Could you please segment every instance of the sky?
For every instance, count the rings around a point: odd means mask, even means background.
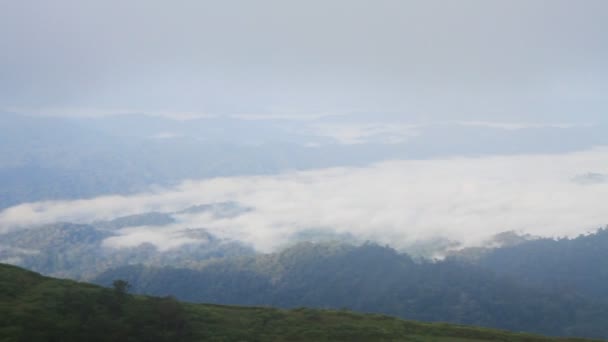
[[[77,115],[104,115],[137,112],[169,113],[166,115],[220,115],[304,117],[343,114],[368,121],[373,118],[410,123],[434,121],[559,122],[595,123],[606,120],[608,76],[607,2],[602,0],[412,1],[313,0],[304,2],[231,0],[227,1],[94,0],[84,1],[0,0],[0,108],[34,114]]]
[[[456,1],[338,0],[278,1],[126,0],[0,0],[0,115],[16,113],[70,120],[123,136],[138,135],[143,145],[192,146],[227,142],[278,151],[290,144],[304,145],[305,154],[286,153],[267,160],[289,166],[272,174],[224,176],[212,179],[182,179],[175,185],[128,195],[111,194],[68,201],[63,198],[20,204],[0,212],[0,230],[58,221],[88,222],[154,210],[177,211],[192,205],[230,201],[253,209],[235,217],[184,216],[172,227],[139,227],[112,239],[108,245],[125,246],[147,241],[170,249],[188,241],[180,233],[184,228],[203,227],[222,237],[241,239],[264,251],[272,250],[304,230],[321,229],[403,246],[414,241],[441,236],[474,245],[501,231],[513,230],[548,236],[573,236],[608,224],[604,204],[608,175],[607,135],[608,121],[608,0],[460,0]],[[299,167],[298,155],[310,156],[317,167]]]

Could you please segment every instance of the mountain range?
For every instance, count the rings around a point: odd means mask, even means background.
[[[509,341],[518,342],[587,341],[582,339],[558,339],[526,334],[438,323],[433,324],[401,320],[383,315],[364,315],[342,310],[319,310],[300,308],[288,311],[270,308],[225,306],[181,303],[170,297],[133,296],[128,291],[128,282],[115,281],[112,288],[104,288],[85,283],[49,278],[12,266],[0,264],[0,340],[5,341],[93,341],[260,341],[369,341],[373,340],[408,341]]]

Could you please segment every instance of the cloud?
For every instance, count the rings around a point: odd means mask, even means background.
[[[180,232],[187,228],[202,228],[221,238],[243,241],[263,251],[269,251],[283,245],[300,231],[327,230],[338,234],[347,233],[364,240],[368,239],[396,246],[405,246],[414,241],[441,237],[471,245],[480,243],[496,233],[511,230],[544,236],[572,236],[592,230],[608,223],[608,214],[605,209],[605,196],[608,191],[608,183],[582,185],[571,180],[578,175],[592,173],[602,174],[608,172],[608,149],[602,148],[580,152],[557,155],[527,155],[421,160],[394,160],[357,168],[333,168],[266,176],[231,177],[185,182],[172,189],[160,189],[132,196],[108,196],[83,200],[28,203],[0,211],[0,229],[7,230],[30,225],[59,221],[85,222],[151,211],[175,212],[200,203],[233,202],[251,209],[235,215],[224,216],[206,212],[175,215],[179,222],[173,226],[137,228],[110,242],[115,246],[130,246],[147,241],[163,248],[174,248],[191,240]]]
[[[311,129],[314,134],[318,136],[331,138],[338,143],[348,145],[370,143],[376,143],[395,144],[402,143],[418,135],[416,128],[421,127],[418,125],[398,124],[390,123],[372,123],[368,124],[354,123],[334,123],[330,124],[320,124],[312,125]]]
[[[155,139],[159,139],[161,140],[166,139],[170,139],[182,137],[183,135],[178,133],[172,132],[166,131],[168,132],[160,132],[150,137],[150,138]]]
[[[159,227],[149,226],[143,226],[126,228],[119,231],[118,235],[110,237],[104,240],[102,244],[104,247],[119,248],[123,248],[136,247],[142,244],[151,244],[161,251],[165,251],[180,247],[186,244],[203,244],[207,241],[187,236],[188,231],[184,229],[181,225],[173,225],[171,226],[163,226]]]
[[[452,123],[454,124],[464,126],[482,127],[485,128],[494,128],[508,130],[537,129],[535,128],[554,128],[563,129],[578,128],[593,127],[595,124],[587,123],[542,123],[520,122],[502,122],[480,121],[463,121]]]
[[[235,119],[248,120],[253,121],[276,120],[299,121],[313,121],[329,117],[337,117],[349,115],[349,113],[344,111],[322,112],[299,112],[287,109],[279,110],[274,109],[264,113],[246,113],[228,114],[225,116]]]
[[[595,184],[608,183],[608,174],[604,174],[592,172],[588,172],[588,173],[577,175],[571,179],[575,182],[579,184],[586,185],[591,185]]]
[[[372,143],[381,144],[401,144],[424,134],[424,130],[440,127],[471,127],[485,129],[497,129],[509,131],[550,128],[557,129],[585,128],[594,127],[594,124],[578,123],[553,123],[549,122],[545,123],[486,121],[439,121],[435,122],[414,122],[410,123],[384,122],[359,123],[353,122],[327,123],[315,123],[311,124],[303,131],[310,132],[314,135],[332,139],[334,142],[345,145],[351,145]]]

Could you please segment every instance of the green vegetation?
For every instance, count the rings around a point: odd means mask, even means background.
[[[446,322],[557,336],[579,336],[599,338],[608,338],[608,304],[569,292],[550,291],[528,286],[473,265],[451,261],[433,262],[417,262],[405,254],[400,254],[391,248],[370,244],[359,246],[303,243],[275,254],[208,261],[198,269],[129,266],[106,272],[96,280],[103,285],[110,285],[114,279],[124,279],[133,285],[134,292],[160,296],[174,295],[180,300],[218,304],[257,305],[287,308],[307,307],[336,309],[345,308],[359,312],[380,313],[412,320]]]
[[[161,298],[134,296],[127,293],[128,284],[120,280],[115,281],[112,289],[72,281],[49,278],[12,266],[0,264],[0,342],[25,341],[29,342],[44,341],[280,341],[517,341],[555,341],[559,339],[479,328],[452,325],[441,323],[421,323],[402,320],[382,315],[366,315],[343,311],[329,311],[300,308],[288,311],[270,308],[250,307],[252,308],[181,303],[169,297]],[[579,339],[563,339],[560,341],[584,341]]]
[[[606,290],[608,286],[608,229],[600,229],[593,234],[584,235],[571,239],[565,238],[556,240],[544,238],[522,241],[516,244],[499,248],[478,249],[473,254],[471,250],[464,250],[451,257],[456,260],[462,260],[492,270],[496,273],[516,279],[523,283],[556,291],[572,293],[603,301],[608,301],[608,294]]]
[[[608,231],[604,230],[574,239],[535,239],[508,234],[501,235],[501,248],[482,248],[463,250],[442,261],[415,260],[390,248],[369,244],[358,246],[335,243],[316,244],[301,243],[278,253],[255,256],[250,248],[219,239],[203,231],[183,232],[206,242],[203,246],[195,244],[162,252],[151,245],[114,249],[104,247],[103,241],[117,233],[120,228],[136,225],[171,223],[170,213],[148,213],[88,224],[56,223],[30,229],[15,230],[0,235],[0,262],[12,263],[47,275],[92,281],[109,287],[115,279],[126,279],[131,285],[134,293],[159,296],[174,296],[178,299],[190,302],[255,306],[269,306],[287,309],[301,307],[350,310],[391,315],[406,319],[434,322],[446,322],[555,336],[576,336],[608,338],[608,297],[605,290],[608,286]],[[247,210],[226,202],[218,207],[198,206],[186,209],[190,212],[207,211],[216,215],[232,215],[235,210]]]
[[[88,280],[108,269],[134,263],[140,263],[158,266],[175,265],[190,267],[194,261],[231,256],[250,255],[254,253],[252,249],[237,242],[221,240],[202,230],[183,231],[184,237],[190,237],[205,243],[205,248],[199,248],[198,244],[183,246],[179,249],[161,251],[151,244],[144,244],[131,248],[114,248],[104,245],[104,240],[110,237],[119,235],[119,230],[125,227],[144,225],[164,225],[174,222],[169,213],[148,213],[118,218],[111,221],[100,221],[89,224],[57,223],[0,233],[0,262],[14,264],[47,275],[71,279]],[[227,215],[234,211],[243,209],[224,203],[214,214]],[[187,210],[204,210],[199,205]]]

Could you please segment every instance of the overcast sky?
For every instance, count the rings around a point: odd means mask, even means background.
[[[73,114],[136,112],[181,112],[220,115],[295,115],[354,114],[365,117],[380,115],[408,122],[448,120],[476,120],[506,122],[605,122],[608,105],[608,0],[517,0],[403,1],[373,0],[243,1],[73,0],[0,0],[0,108],[7,110]]]

